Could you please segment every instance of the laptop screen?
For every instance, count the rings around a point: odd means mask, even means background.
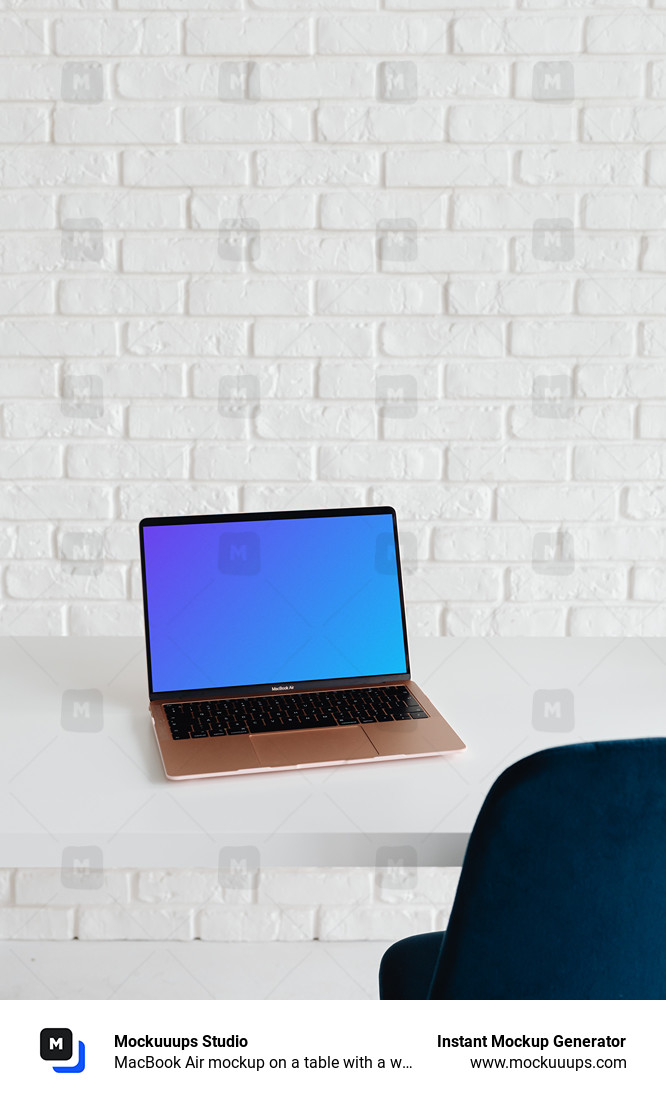
[[[386,676],[408,672],[401,588],[396,556],[393,512],[389,509],[365,512],[276,514],[276,518],[233,517],[177,521],[145,520],[141,523],[147,641],[152,694]]]

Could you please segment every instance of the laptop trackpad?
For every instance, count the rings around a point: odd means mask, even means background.
[[[271,733],[250,735],[252,746],[262,766],[293,766],[351,760],[371,759],[379,754],[361,728],[355,727],[336,727],[330,731],[321,729],[282,733]]]

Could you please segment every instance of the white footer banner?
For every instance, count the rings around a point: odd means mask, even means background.
[[[384,1099],[441,1095],[511,1097],[626,1097],[635,1089],[647,1096],[665,1096],[663,1002],[381,1002],[305,1001],[4,1001],[1,1007],[5,1096],[52,1097],[143,1098],[155,1089],[161,1100],[230,1096],[251,1098],[288,1092],[291,1097],[360,1097],[380,1093]]]

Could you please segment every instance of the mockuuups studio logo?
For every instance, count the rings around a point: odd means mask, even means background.
[[[65,102],[90,104],[102,102],[104,96],[104,82],[102,65],[97,62],[86,61],[82,62],[68,62],[63,66],[61,82],[61,97]]]
[[[103,695],[98,689],[86,689],[82,690],[70,689],[63,692],[61,706],[61,725],[64,730],[75,732],[100,732],[103,728]]]
[[[573,731],[575,725],[574,712],[574,695],[569,689],[541,689],[534,692],[532,712],[532,725],[536,731],[548,733],[569,733]]]
[[[260,570],[260,545],[258,533],[252,531],[238,532],[233,531],[223,532],[220,536],[218,554],[218,567],[221,573],[239,576],[257,575]]]
[[[44,1060],[49,1062],[70,1063],[73,1055],[73,1035],[71,1030],[67,1028],[43,1028],[40,1033],[40,1057]],[[85,1068],[85,1047],[83,1042],[79,1040],[77,1048],[77,1060],[74,1064],[51,1066],[56,1073],[81,1073]]]
[[[376,862],[376,878],[378,889],[382,891],[411,891],[415,889],[417,884],[417,867],[418,859],[416,850],[411,846],[383,846],[377,849]]]
[[[224,847],[220,849],[218,861],[218,882],[225,892],[225,897],[232,900],[236,891],[252,891],[255,884],[256,874],[260,865],[260,859],[259,850],[254,846],[240,846],[236,847]]]
[[[572,103],[574,96],[574,72],[572,63],[566,59],[559,61],[541,61],[534,64],[532,89],[533,99],[538,102],[561,103]]]

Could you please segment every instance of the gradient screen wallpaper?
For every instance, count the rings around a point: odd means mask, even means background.
[[[377,514],[146,525],[142,526],[153,693],[399,674],[407,671],[400,592],[391,514]]]

